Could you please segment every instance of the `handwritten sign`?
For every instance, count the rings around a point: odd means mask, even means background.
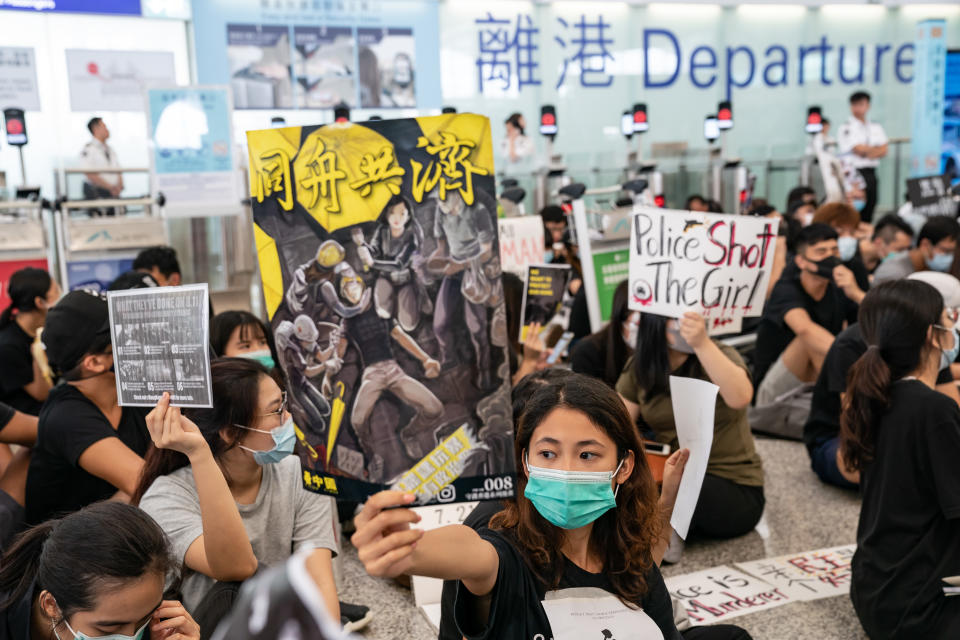
[[[738,564],[739,569],[766,581],[788,595],[794,600],[813,600],[840,595],[848,595],[852,576],[851,563],[856,547],[852,544],[843,546],[810,551]]]
[[[720,566],[689,574],[667,578],[665,582],[671,597],[683,606],[693,627],[721,621],[790,603],[794,599],[783,590],[762,580],[729,566]]]
[[[949,193],[950,183],[949,178],[943,174],[907,179],[908,200],[912,206],[913,212],[928,217],[938,215],[954,215],[956,205]]]
[[[634,210],[630,247],[629,304],[630,309],[677,318],[687,310],[697,310],[707,318],[712,333],[743,318],[761,316],[775,251],[778,221],[760,217],[688,212],[638,206]]]
[[[504,218],[498,219],[501,261],[502,270],[513,273],[521,277],[526,273],[526,268],[533,264],[538,264],[544,262],[544,235],[543,222],[539,216],[523,216],[525,217]]]

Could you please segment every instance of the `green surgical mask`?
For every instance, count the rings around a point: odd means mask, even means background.
[[[141,640],[145,630],[150,621],[149,618],[133,636],[129,636],[121,634],[112,634],[100,636],[90,636],[73,630],[65,619],[64,622],[75,640]],[[56,631],[54,628],[54,632],[58,640],[63,640]]]
[[[256,361],[261,364],[269,370],[273,369],[275,366],[275,362],[269,349],[265,349],[259,351],[249,352],[241,354],[237,357],[240,357]]]
[[[567,530],[580,528],[594,521],[609,510],[616,507],[616,493],[611,487],[612,482],[622,465],[622,460],[613,472],[591,472],[550,469],[531,466],[527,460],[528,479],[524,493],[525,497],[531,501],[536,509],[543,517],[556,526]]]

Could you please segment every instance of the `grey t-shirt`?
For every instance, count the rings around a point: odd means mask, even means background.
[[[905,278],[915,272],[912,261],[908,252],[899,256],[893,257],[881,263],[877,268],[874,274],[874,285],[884,281],[895,280]]]
[[[297,550],[308,547],[329,549],[336,555],[337,547],[334,526],[334,502],[332,498],[309,492],[303,488],[299,458],[290,455],[279,463],[264,466],[260,489],[254,504],[237,506],[260,568],[279,566]],[[156,479],[141,500],[140,507],[158,522],[169,538],[175,559],[182,565],[188,548],[203,532],[200,507],[192,469],[188,466]],[[184,567],[183,603],[188,610],[192,612],[215,583],[213,579]]]

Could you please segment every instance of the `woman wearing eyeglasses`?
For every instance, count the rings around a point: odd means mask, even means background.
[[[182,414],[179,408],[171,407],[166,393],[147,417],[147,425],[156,448],[147,453],[143,475],[133,500],[159,523],[171,541],[175,559],[183,565],[182,601],[201,627],[204,639],[211,635],[218,621],[229,612],[241,584],[261,567],[280,565],[298,549],[314,548],[305,565],[322,594],[327,611],[337,620],[340,615],[331,562],[336,551],[332,499],[303,490],[299,459],[292,456],[296,435],[283,392],[260,363],[247,359],[227,358],[212,362],[213,409],[191,409]]]

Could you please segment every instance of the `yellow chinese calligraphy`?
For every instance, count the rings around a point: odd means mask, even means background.
[[[254,190],[257,202],[262,203],[265,198],[278,193],[278,202],[285,211],[290,211],[293,207],[293,196],[291,180],[290,159],[288,154],[282,149],[271,149],[259,155],[256,175],[258,180]]]
[[[422,163],[411,159],[412,174],[412,190],[415,201],[419,203],[423,201],[424,195],[439,186],[439,199],[445,200],[447,191],[455,189],[459,190],[465,204],[470,207],[474,202],[473,175],[489,175],[489,171],[473,165],[469,158],[471,151],[476,145],[473,141],[458,139],[453,133],[441,131],[439,134],[440,142],[433,142],[424,136],[419,137],[417,148],[423,148],[434,158],[424,172]]]
[[[312,193],[308,208],[312,209],[317,205],[321,197],[329,199],[330,205],[322,207],[329,213],[340,213],[340,203],[337,188],[337,181],[346,177],[346,173],[337,168],[337,156],[331,151],[327,151],[322,141],[318,137],[313,154],[307,162],[308,176],[300,180],[300,186]]]
[[[392,178],[405,176],[405,170],[395,164],[395,157],[393,147],[385,145],[375,158],[373,154],[365,153],[362,158],[359,167],[365,177],[350,183],[350,187],[355,190],[359,190],[362,197],[369,196],[374,184],[383,182],[393,195],[400,194],[400,186],[394,182],[387,181]]]

